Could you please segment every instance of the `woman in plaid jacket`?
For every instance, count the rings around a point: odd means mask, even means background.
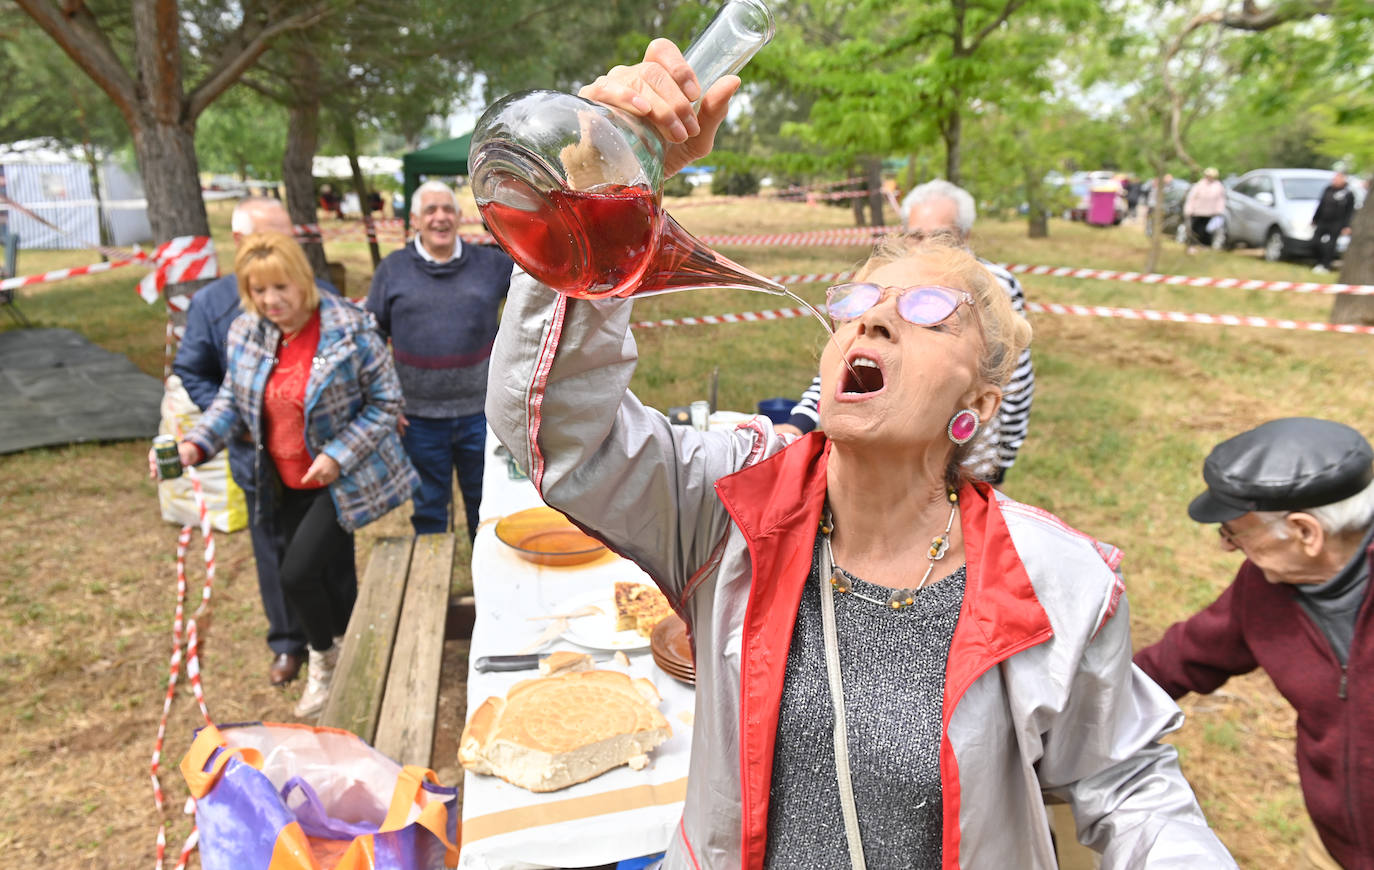
[[[257,518],[272,516],[283,533],[282,583],[288,602],[304,626],[310,646],[307,688],[295,710],[298,716],[311,716],[323,708],[339,649],[356,596],[356,583],[343,567],[353,559],[353,532],[408,500],[419,479],[401,447],[395,424],[404,402],[392,359],[371,315],[338,298],[318,294],[303,252],[290,237],[266,232],[249,238],[241,245],[234,265],[244,312],[229,329],[226,376],[217,397],[179,447],[183,464],[197,464],[214,455],[234,438],[250,437],[256,449]]]

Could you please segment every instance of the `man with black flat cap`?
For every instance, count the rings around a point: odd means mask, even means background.
[[[1305,802],[1324,847],[1342,868],[1374,870],[1374,608],[1369,591],[1371,561],[1374,557],[1374,449],[1360,432],[1338,423],[1308,417],[1274,420],[1217,445],[1204,462],[1203,476],[1208,488],[1189,505],[1189,515],[1198,522],[1217,523],[1223,549],[1240,551],[1247,557],[1233,582],[1212,605],[1167,630],[1162,640],[1137,652],[1134,662],[1173,697],[1215,691],[1231,677],[1263,668],[1297,713],[1297,761]],[[1325,856],[1313,856],[1316,866],[1331,866]]]

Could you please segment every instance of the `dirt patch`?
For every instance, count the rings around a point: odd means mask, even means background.
[[[0,747],[0,793],[25,797],[0,806],[0,836],[14,865],[70,867],[150,866],[159,816],[154,809],[149,768],[167,681],[175,591],[174,557],[177,529],[159,518],[151,484],[143,479],[145,444],[127,443],[32,451],[0,458],[0,501],[11,520],[0,526],[1,620],[5,626],[0,729],[9,736]],[[283,690],[269,686],[266,671],[270,659],[248,535],[215,534],[217,574],[213,591],[213,619],[202,648],[203,685],[210,713],[216,722],[298,721],[290,714],[303,680]],[[187,794],[177,766],[202,720],[183,670],[168,723],[161,763],[171,850],[177,849],[191,825],[180,813]],[[466,641],[446,643],[434,765],[452,765],[465,713]],[[398,511],[358,536],[360,574],[376,536],[409,532],[405,513]],[[204,580],[203,553],[194,543],[188,566],[189,597],[194,606]],[[457,583],[470,589],[465,539]]]

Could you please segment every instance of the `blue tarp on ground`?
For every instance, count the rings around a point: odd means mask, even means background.
[[[157,431],[164,385],[158,379],[140,371],[129,359],[93,345],[80,334],[66,329],[17,329],[0,332],[0,453],[15,452],[35,447],[79,442],[152,438]]]

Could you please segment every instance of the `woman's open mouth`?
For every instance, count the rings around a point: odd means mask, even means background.
[[[849,361],[842,375],[839,388],[839,398],[851,400],[870,396],[883,390],[885,386],[885,377],[881,362],[872,357],[856,354]]]

